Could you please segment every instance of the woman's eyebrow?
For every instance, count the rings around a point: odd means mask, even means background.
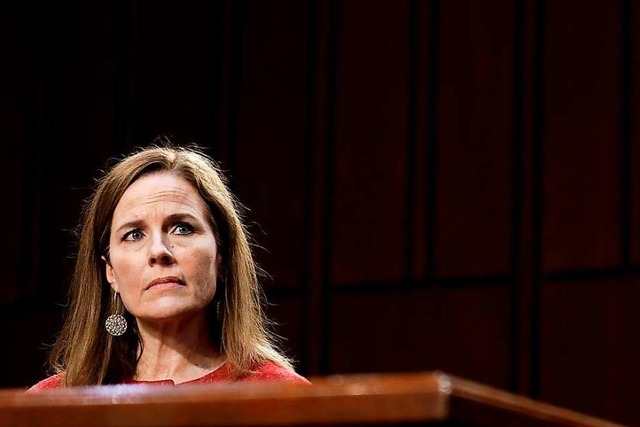
[[[142,220],[138,219],[138,220],[129,221],[123,224],[116,229],[115,232],[119,234],[122,231],[126,229],[138,228],[143,224]]]
[[[171,223],[189,220],[195,222],[201,222],[195,215],[189,213],[183,212],[168,215],[164,220],[165,223]],[[140,219],[130,221],[126,222],[118,227],[115,231],[118,234],[125,230],[139,228],[144,224],[144,221]]]
[[[186,213],[175,213],[167,216],[165,219],[166,222],[173,222],[184,221],[189,220],[198,222],[200,221],[195,215],[188,213],[184,212]]]

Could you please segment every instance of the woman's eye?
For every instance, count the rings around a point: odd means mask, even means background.
[[[174,228],[174,233],[178,235],[185,235],[192,234],[193,232],[193,227],[187,224],[179,224]]]
[[[123,235],[123,240],[134,241],[141,239],[143,236],[141,231],[139,230],[133,230]]]

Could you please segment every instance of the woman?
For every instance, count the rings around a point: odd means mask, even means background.
[[[279,380],[306,383],[305,379],[294,372],[289,361],[274,345],[262,309],[256,270],[246,232],[238,214],[238,206],[214,162],[196,149],[168,146],[143,149],[121,160],[100,179],[83,212],[78,253],[70,294],[70,303],[64,325],[51,354],[50,363],[55,374],[32,387],[29,391],[74,386],[144,382],[164,384],[198,383],[231,380]]]

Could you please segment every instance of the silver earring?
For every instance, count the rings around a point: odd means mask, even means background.
[[[115,336],[121,336],[126,332],[127,328],[127,322],[125,318],[121,314],[115,313],[109,316],[106,320],[105,324],[105,328],[110,335]],[[117,293],[114,293],[114,306],[117,306]]]

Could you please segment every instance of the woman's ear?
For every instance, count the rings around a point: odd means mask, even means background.
[[[115,274],[113,269],[109,261],[103,256],[100,258],[104,261],[105,265],[105,273],[107,280],[111,286],[113,290],[117,293],[119,293],[119,287],[116,281]]]

